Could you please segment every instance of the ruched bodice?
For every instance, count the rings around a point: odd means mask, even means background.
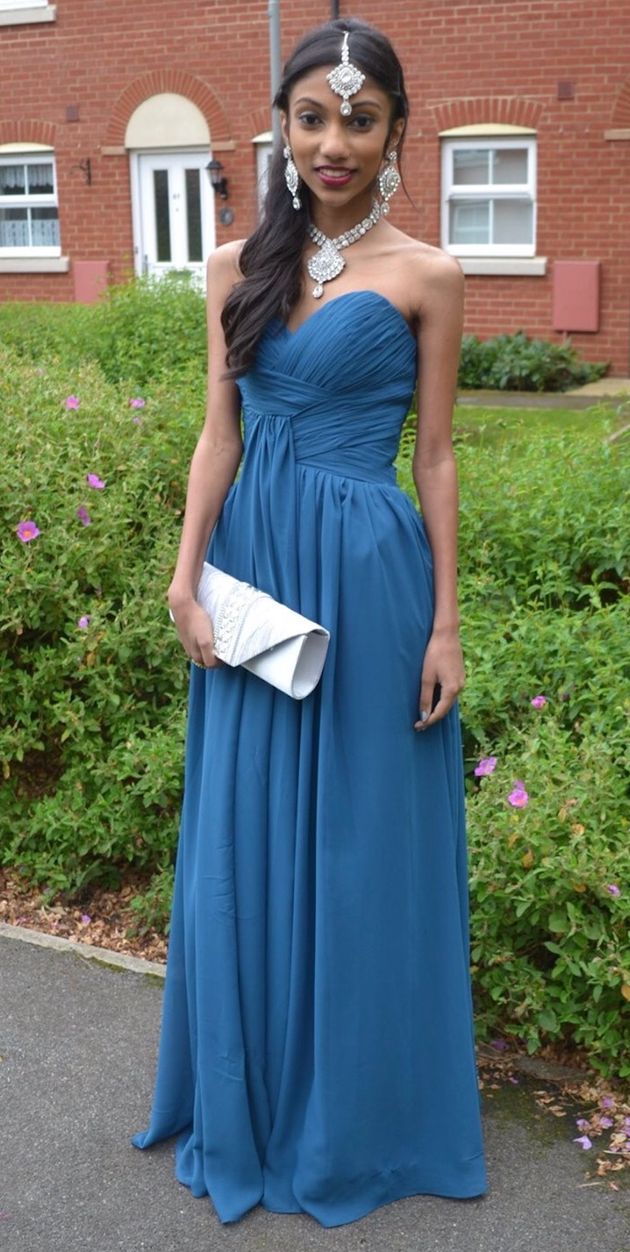
[[[210,1195],[221,1222],[235,1221],[257,1203],[276,1212],[308,1212],[326,1227],[349,1222],[392,1200],[424,1192],[459,1197],[478,1195],[486,1189],[474,1049],[468,954],[468,909],[461,745],[457,707],[422,735],[414,732],[422,663],[433,620],[432,554],[419,512],[395,481],[394,458],[416,381],[416,342],[400,310],[376,292],[356,291],[327,300],[293,333],[276,320],[265,329],[253,368],[241,379],[245,440],[241,472],[227,495],[208,549],[211,563],[258,586],[331,631],[321,683],[304,701],[293,701],[243,669],[192,670],[184,800],[178,853],[157,1079],[149,1129],[133,1138],[140,1148],[177,1133],[176,1173],[197,1196]]]
[[[279,448],[289,445],[296,462],[369,481],[394,482],[394,464],[402,425],[412,400],[416,376],[416,342],[400,311],[384,297],[372,291],[356,291],[337,296],[315,310],[294,333],[277,320],[269,324],[254,367],[241,381],[245,437],[245,471],[259,441],[277,440]]]

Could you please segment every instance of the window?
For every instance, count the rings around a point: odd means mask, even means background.
[[[13,152],[9,155],[0,155],[0,256],[56,257],[61,254],[54,162],[52,153],[41,154]]]
[[[536,178],[536,142],[534,138],[498,137],[476,138],[443,140],[442,157],[442,246],[455,255],[474,257],[531,257],[535,256]]]

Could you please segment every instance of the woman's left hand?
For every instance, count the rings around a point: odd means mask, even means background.
[[[419,698],[420,719],[414,723],[414,730],[424,730],[447,714],[464,685],[465,675],[462,651],[458,632],[454,630],[444,631],[438,630],[433,632],[429,640],[424,657]],[[436,695],[438,697],[433,708]]]

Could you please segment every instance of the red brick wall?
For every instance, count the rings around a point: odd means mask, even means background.
[[[601,325],[598,334],[572,334],[572,341],[588,359],[612,361],[612,373],[630,374],[630,141],[605,140],[606,129],[630,125],[630,5],[622,0],[484,0],[450,3],[445,0],[364,1],[339,7],[380,25],[396,44],[405,66],[412,107],[403,169],[415,209],[399,194],[391,219],[414,235],[439,244],[439,129],[469,121],[518,120],[520,109],[535,117],[538,136],[538,253],[550,260],[545,277],[467,276],[466,330],[483,336],[518,329],[550,339],[564,338],[550,328],[553,259],[600,258],[602,263]],[[72,259],[110,259],[115,279],[133,270],[128,156],[104,156],[101,148],[119,143],[138,88],[146,92],[184,89],[206,114],[213,138],[233,139],[236,149],[219,153],[229,179],[235,223],[227,229],[217,224],[217,242],[247,234],[254,221],[254,156],[250,138],[264,127],[269,90],[267,4],[262,0],[107,0],[58,0],[57,22],[0,27],[3,88],[0,103],[0,143],[27,137],[23,119],[31,120],[31,138],[37,139],[43,125],[54,128],[63,252]],[[0,275],[0,298],[72,300],[72,274]],[[330,16],[327,0],[283,0],[282,11],[284,52],[302,31]],[[89,188],[73,165],[89,155],[94,180]],[[557,99],[557,81],[570,79],[575,89],[574,100]],[[79,104],[80,121],[66,122],[66,105]]]

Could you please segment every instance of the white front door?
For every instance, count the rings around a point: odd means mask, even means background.
[[[161,275],[170,270],[188,270],[196,276],[201,287],[205,289],[205,261],[215,246],[214,197],[206,169],[211,154],[206,151],[183,151],[164,153],[133,154],[132,171],[135,265],[136,274]]]

